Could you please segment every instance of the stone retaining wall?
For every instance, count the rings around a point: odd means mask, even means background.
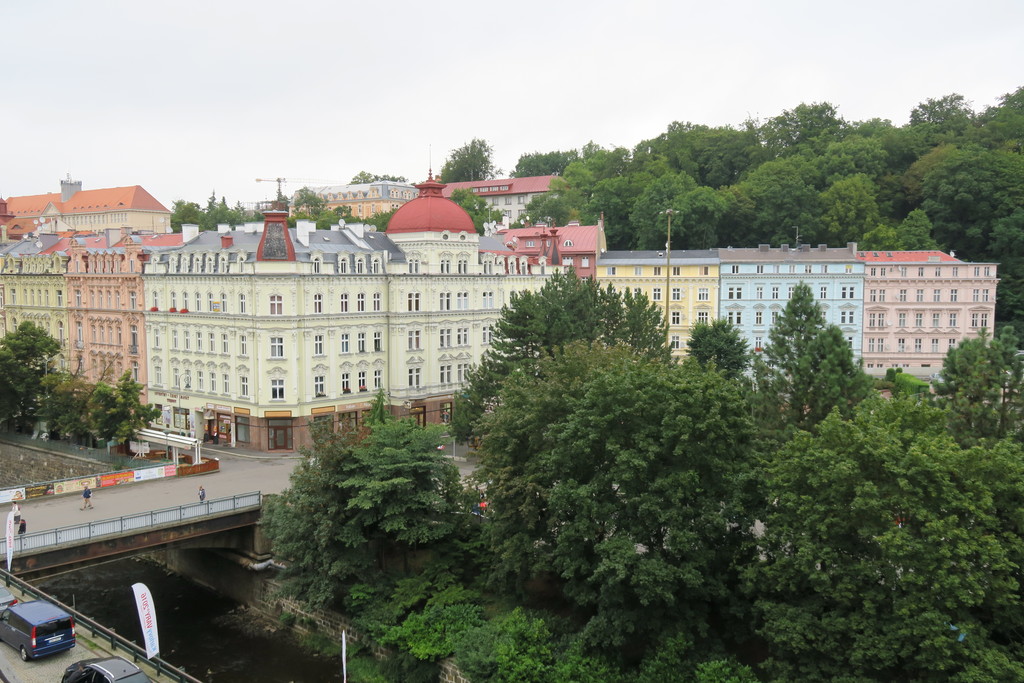
[[[317,631],[331,636],[340,642],[342,630],[346,631],[347,640],[360,643],[367,647],[376,659],[381,660],[391,655],[394,651],[370,640],[353,627],[350,619],[344,615],[327,610],[313,610],[292,599],[278,596],[268,598],[261,607],[269,609],[276,618],[283,612],[291,613],[297,618],[293,628],[299,632],[306,633]],[[460,671],[453,658],[440,661],[439,683],[472,683]],[[277,591],[269,591],[272,596]]]
[[[53,481],[102,473],[110,471],[110,465],[102,462],[5,441],[0,441],[0,488],[5,488],[22,485],[27,483]]]

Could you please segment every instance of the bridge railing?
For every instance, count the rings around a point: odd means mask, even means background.
[[[147,660],[145,648],[125,638],[90,618],[26,582],[0,568],[0,575],[3,579],[2,584],[8,587],[14,585],[32,599],[43,600],[59,607],[74,616],[77,634],[82,635],[87,629],[93,637],[102,642],[104,646],[109,646],[112,654],[119,654],[119,650],[123,651],[122,657],[129,658],[137,665],[144,661],[154,668],[159,679],[166,675],[169,680],[179,683],[202,683],[201,679],[192,676],[182,669],[170,664],[159,656]],[[7,680],[1,676],[0,680]]]
[[[235,511],[261,507],[261,492],[257,491],[139,513],[108,519],[88,522],[16,536],[14,543],[15,555],[29,551],[88,541],[104,537],[119,535],[188,520],[214,516]],[[7,547],[6,538],[0,537],[0,558],[5,558]]]

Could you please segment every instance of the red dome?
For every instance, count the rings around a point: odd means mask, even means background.
[[[442,195],[442,189],[445,185],[434,180],[431,173],[426,182],[415,186],[420,190],[419,197],[401,206],[391,218],[385,233],[436,232],[450,231],[457,233],[463,231],[470,233],[476,232],[473,221],[465,209]]]

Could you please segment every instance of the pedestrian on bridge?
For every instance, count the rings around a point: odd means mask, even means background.
[[[15,500],[12,504],[12,511],[14,514],[14,521],[17,525],[21,518],[21,509],[19,503]]]
[[[206,497],[206,493],[204,488],[200,485],[198,489],[198,494],[199,500],[200,502],[204,502]]]
[[[92,492],[89,486],[85,485],[82,495],[83,499],[83,503],[81,509],[83,510],[87,508],[89,509],[93,509],[93,505],[91,501]]]

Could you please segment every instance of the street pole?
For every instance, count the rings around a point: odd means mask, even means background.
[[[666,277],[665,300],[666,343],[671,353],[670,316],[669,306],[670,298],[670,284],[671,242],[671,221],[674,210],[670,208],[663,211],[667,216],[666,258]]]

